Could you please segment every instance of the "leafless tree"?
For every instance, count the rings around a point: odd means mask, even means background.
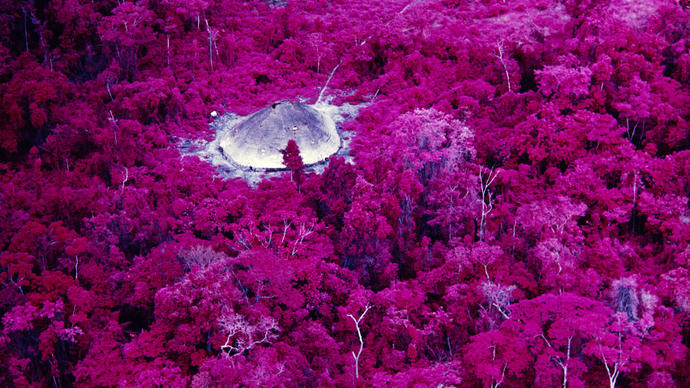
[[[487,217],[493,209],[493,201],[492,194],[489,188],[498,175],[498,171],[494,171],[493,167],[485,175],[484,168],[480,168],[479,175],[481,202],[481,210],[479,226],[479,239],[483,242],[485,235]]]
[[[250,324],[245,317],[234,312],[227,312],[218,319],[218,323],[221,329],[227,333],[227,338],[225,344],[220,347],[221,351],[229,357],[233,357],[251,349],[257,345],[271,341],[279,330],[277,323],[272,317],[262,317],[258,323],[254,325]]]
[[[507,82],[509,92],[512,91],[510,76],[506,63],[504,59],[504,54],[505,46],[504,48],[504,43],[501,39],[501,41],[497,42],[497,54],[491,54],[499,60],[504,70]]]
[[[561,368],[563,372],[562,387],[567,388],[568,376],[568,366],[571,355],[571,345],[573,337],[569,336],[567,339],[567,347],[565,357],[563,360],[562,357],[550,357],[551,361],[553,362]],[[549,340],[542,334],[537,335],[544,340],[546,344],[549,348],[553,349],[553,347]]]
[[[211,28],[209,24],[207,19],[205,19],[206,28],[208,35],[209,47],[209,51],[210,67],[213,72],[214,67],[213,66],[213,50],[216,44],[219,34],[218,30],[216,29]]]
[[[360,318],[355,318],[352,314],[348,314],[348,318],[349,317],[354,321],[358,336],[360,345],[358,352],[356,353],[352,350],[352,355],[354,359],[355,363],[355,375],[357,379],[359,376],[359,361],[363,348],[364,344],[360,326],[359,325],[361,321],[372,306],[367,305],[363,313],[358,317]]]

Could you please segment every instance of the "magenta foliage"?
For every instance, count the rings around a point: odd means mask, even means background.
[[[305,386],[682,387],[690,385],[690,85],[690,4],[686,1],[483,1],[433,0],[413,1],[169,0],[4,1],[0,8],[0,361],[0,386],[113,387]],[[209,163],[179,151],[180,140],[212,140],[211,112],[245,115],[283,99],[359,105],[359,112],[339,128],[350,138],[351,155],[331,156],[320,175],[304,165],[294,140],[284,148],[285,173],[252,185],[240,179],[225,179]]]

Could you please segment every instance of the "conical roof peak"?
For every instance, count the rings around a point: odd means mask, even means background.
[[[313,164],[321,161],[338,151],[340,144],[340,139],[333,120],[328,116],[323,114],[313,106],[286,100],[274,103],[263,109],[248,116],[225,131],[220,141],[220,146],[226,156],[236,163],[244,167],[261,168],[283,168],[280,150],[285,148],[289,139],[294,139],[299,147],[305,164]]]

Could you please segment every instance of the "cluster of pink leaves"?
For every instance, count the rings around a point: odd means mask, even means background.
[[[690,12],[686,1],[645,0],[635,7],[625,0],[591,1],[331,1],[112,0],[27,2],[0,1],[0,366],[1,386],[439,386],[578,386],[683,387],[690,383],[690,86]],[[210,111],[249,113],[277,100],[303,98],[315,101],[327,79],[335,103],[366,103],[358,116],[344,125],[355,134],[352,144],[353,164],[333,156],[323,174],[306,173],[294,141],[284,150],[285,175],[251,186],[239,179],[221,179],[211,165],[178,152],[179,138],[211,138]]]

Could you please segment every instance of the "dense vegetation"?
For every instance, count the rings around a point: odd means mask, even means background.
[[[0,386],[365,386],[686,387],[690,382],[690,24],[688,2],[671,0],[361,1],[103,0],[1,1],[0,9]],[[210,164],[179,152],[180,138],[212,138],[210,111],[248,114],[278,100],[304,98],[315,101],[330,76],[327,92],[338,103],[366,104],[345,126],[355,133],[352,143],[353,164],[334,156],[323,174],[307,173],[294,144],[285,151],[286,173],[251,186],[241,179],[223,179]]]

